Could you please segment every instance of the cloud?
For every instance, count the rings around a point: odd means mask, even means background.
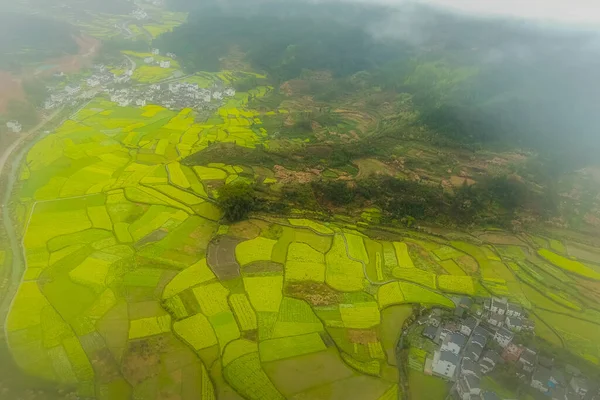
[[[499,18],[513,18],[545,24],[562,25],[569,27],[578,27],[586,29],[600,29],[600,0],[594,0],[335,0],[375,5],[383,5],[395,7],[410,5],[427,5],[437,8],[478,17]]]

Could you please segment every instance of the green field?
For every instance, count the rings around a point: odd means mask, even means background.
[[[168,397],[187,399],[200,392],[206,399],[235,391],[249,399],[311,398],[328,400],[333,394],[351,396],[354,389],[365,399],[391,398],[397,395],[394,348],[402,324],[412,313],[415,304],[453,309],[452,295],[506,295],[536,313],[537,334],[593,362],[600,360],[595,333],[599,322],[586,308],[593,290],[576,295],[564,282],[574,276],[596,279],[600,276],[592,266],[566,257],[558,240],[551,249],[526,252],[521,247],[501,247],[466,241],[447,241],[422,234],[415,239],[389,234],[385,241],[368,235],[368,230],[342,222],[326,222],[305,218],[265,218],[225,226],[215,202],[216,187],[238,181],[276,186],[275,172],[264,167],[217,163],[191,166],[183,160],[221,141],[247,148],[270,147],[269,138],[259,129],[261,113],[248,107],[246,102],[221,107],[209,121],[198,121],[190,108],[177,113],[152,105],[140,109],[122,108],[98,97],[79,113],[32,147],[24,163],[30,173],[23,178],[18,189],[19,200],[31,210],[24,236],[27,270],[7,320],[8,343],[18,365],[27,372],[48,380],[76,386],[82,396],[116,399]],[[433,399],[444,398],[448,388],[442,381],[410,371],[410,390]],[[229,259],[211,258],[208,245],[217,236],[231,239]],[[413,365],[422,365],[426,350],[412,354]],[[139,372],[140,357],[148,362],[147,372]],[[570,315],[568,324],[559,322],[565,312]],[[218,79],[233,79],[231,73],[222,73]],[[303,379],[294,379],[295,371],[304,371]]]

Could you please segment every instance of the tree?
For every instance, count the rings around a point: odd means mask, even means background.
[[[7,111],[6,113],[9,119],[13,119],[19,121],[26,129],[33,126],[40,120],[34,106],[27,102],[12,99],[8,102],[7,107]]]
[[[240,221],[246,218],[250,212],[254,210],[256,205],[256,196],[252,187],[245,183],[233,183],[235,184],[222,186],[218,191],[218,203],[223,212],[226,219],[232,222]]]
[[[35,78],[23,81],[23,88],[27,96],[27,99],[34,105],[38,107],[42,105],[48,96],[48,90],[46,89],[46,85],[44,81],[38,78]]]

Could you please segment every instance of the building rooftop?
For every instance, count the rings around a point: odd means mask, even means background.
[[[514,336],[512,332],[509,330],[503,327],[497,330],[496,334],[502,336],[509,338],[508,337],[512,338]]]
[[[486,391],[482,393],[481,398],[483,400],[501,400],[501,398],[493,392],[487,391]]]
[[[508,303],[507,307],[507,311],[513,311],[521,313],[523,312],[523,308],[519,305],[514,303]]]
[[[470,328],[471,330],[475,328],[477,326],[477,322],[478,322],[474,317],[470,316],[468,317],[462,321],[462,326],[466,326]]]
[[[554,388],[553,388],[550,394],[550,398],[553,400],[565,400],[566,393],[565,389],[558,387]]]
[[[466,347],[465,352],[465,357],[472,357],[475,359],[479,359],[483,351],[483,347],[477,343],[472,342]]]
[[[552,368],[554,365],[554,359],[552,358],[540,355],[538,357],[538,363],[543,366],[547,368]]]
[[[538,367],[533,374],[532,379],[533,380],[541,382],[546,387],[550,378],[550,370],[544,367]]]
[[[440,354],[439,360],[442,361],[449,362],[453,364],[458,365],[460,360],[459,356],[449,351],[441,351]]]
[[[572,381],[572,386],[575,385],[580,388],[587,391],[588,389],[589,391],[589,385],[586,379],[579,377],[573,377],[571,383]]]
[[[480,379],[472,375],[466,375],[463,379],[466,381],[471,389],[475,389],[480,388]]]
[[[519,360],[520,361],[531,365],[535,365],[537,360],[537,355],[529,349],[525,349],[522,353]]]
[[[496,363],[500,361],[501,359],[500,355],[496,352],[491,350],[487,350],[483,355],[483,358],[489,359],[495,362]]]
[[[498,306],[502,306],[502,305],[506,306],[507,304],[507,299],[505,298],[493,297],[492,300],[492,305]]]
[[[555,367],[551,369],[551,378],[558,383],[558,384],[562,386],[566,386],[567,382],[564,372],[560,369]]]
[[[488,321],[493,321],[497,323],[502,322],[504,322],[505,318],[504,316],[498,313],[490,313],[489,318],[488,316]]]
[[[423,332],[423,336],[431,338],[435,338],[437,334],[437,328],[431,325],[428,325],[424,330]]]
[[[487,342],[487,338],[479,334],[473,334],[471,337],[471,341],[472,343],[476,343],[483,347]]]
[[[447,334],[446,340],[449,344],[451,342],[456,344],[461,347],[464,347],[467,341],[467,339],[464,335],[455,332],[448,335]]]
[[[473,335],[479,335],[483,336],[487,339],[490,335],[490,332],[484,328],[480,325],[473,330]]]
[[[469,359],[463,359],[462,362],[462,367],[461,371],[469,371],[474,373],[479,376],[481,373],[481,369],[478,364],[473,361]]]

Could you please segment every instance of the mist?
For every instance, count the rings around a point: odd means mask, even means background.
[[[600,29],[600,3],[592,0],[575,0],[571,1],[559,0],[490,0],[486,1],[470,0],[331,0],[343,2],[358,3],[374,6],[385,6],[396,8],[419,5],[423,5],[443,10],[475,17],[490,18],[507,18],[545,24],[563,28],[569,27],[579,29]]]

